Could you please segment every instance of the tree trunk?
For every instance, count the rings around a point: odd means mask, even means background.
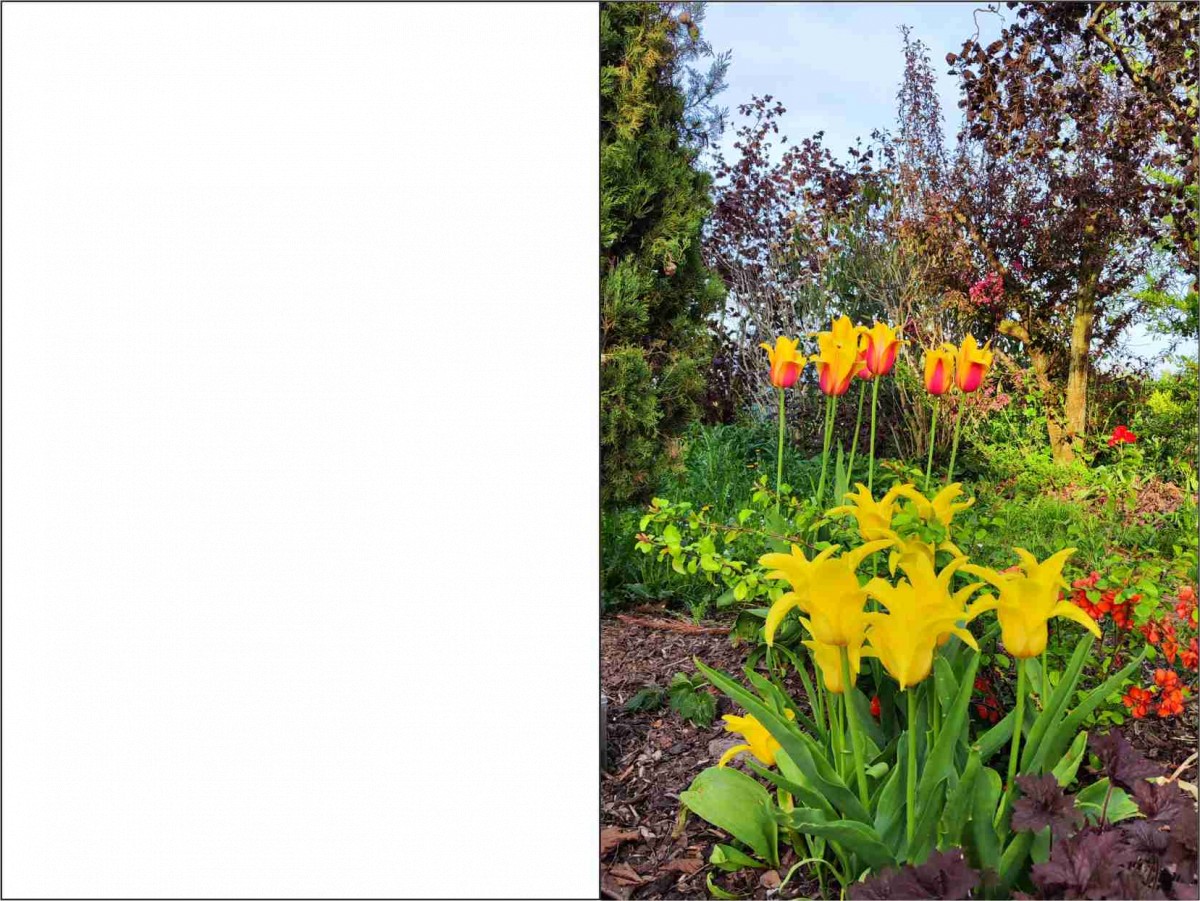
[[[1071,341],[1065,404],[1066,432],[1064,439],[1071,453],[1066,459],[1072,459],[1074,451],[1080,448],[1086,432],[1088,375],[1089,371],[1089,356],[1095,316],[1095,292],[1098,273],[1089,273],[1082,279],[1076,299]]]

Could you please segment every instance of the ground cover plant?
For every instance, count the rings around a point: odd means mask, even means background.
[[[897,131],[841,163],[814,138],[780,152],[771,146],[783,107],[768,96],[743,105],[737,161],[715,154],[712,213],[702,236],[704,260],[724,284],[725,307],[701,313],[713,347],[701,413],[674,431],[652,474],[603,509],[601,598],[606,614],[602,684],[616,713],[618,745],[602,778],[604,894],[615,897],[1197,898],[1196,719],[1200,663],[1197,604],[1197,371],[1194,361],[1164,355],[1159,372],[1125,356],[1122,343],[1134,323],[1191,341],[1197,288],[1173,262],[1194,233],[1194,203],[1172,104],[1147,98],[1155,81],[1195,107],[1195,83],[1176,79],[1196,15],[1143,4],[1019,5],[997,48],[968,42],[947,61],[962,82],[966,118],[955,157],[944,152],[927,50],[906,31]],[[674,40],[694,47],[701,5],[630,4],[624,13],[675,21]],[[703,79],[668,78],[683,100]],[[1163,130],[1157,143],[1131,131],[1136,125]],[[1050,34],[1064,43],[1051,54],[1040,43]]]

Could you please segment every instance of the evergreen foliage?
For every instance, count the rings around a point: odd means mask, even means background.
[[[700,242],[703,222],[710,209],[710,177],[697,166],[698,142],[686,137],[696,133],[679,77],[688,46],[699,40],[696,4],[687,4],[679,14],[659,3],[610,3],[601,6],[601,395],[602,501],[607,506],[646,499],[670,462],[669,441],[697,418],[712,350],[706,321],[725,295],[722,283],[703,265]]]

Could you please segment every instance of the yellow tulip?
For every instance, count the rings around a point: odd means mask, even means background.
[[[955,499],[963,493],[962,483],[954,483],[943,488],[932,500],[928,499],[910,483],[897,488],[897,493],[913,501],[918,517],[927,522],[937,521],[948,530],[955,514],[972,506],[976,500],[972,498],[964,502],[955,503]]]
[[[776,388],[789,388],[794,385],[807,362],[805,356],[797,352],[799,341],[782,336],[778,336],[774,349],[767,343],[759,344],[767,353],[770,366],[770,381]]]
[[[726,722],[725,731],[740,735],[745,739],[745,743],[731,747],[719,758],[718,767],[723,767],[738,754],[747,751],[767,767],[774,766],[777,752],[781,749],[781,745],[753,715],[739,716],[728,714],[721,718]],[[795,714],[790,709],[785,711],[788,720],[794,719]]]
[[[886,375],[893,367],[901,344],[908,343],[898,339],[896,331],[888,325],[875,321],[872,328],[863,330],[866,338],[865,355],[865,365],[873,376]]]
[[[842,679],[840,647],[812,640],[805,640],[801,643],[810,648],[814,660],[821,672],[825,686],[830,693],[841,694],[845,691]],[[864,649],[863,642],[866,638],[865,633],[855,642],[847,646],[850,675],[852,684],[856,681],[861,668],[861,657],[874,654],[870,649]]]
[[[817,333],[819,353],[809,358],[817,364],[819,389],[827,395],[840,396],[846,393],[854,377],[862,367],[865,342],[861,327],[855,327],[846,315],[832,322],[831,331]]]
[[[993,353],[990,349],[990,340],[981,349],[973,336],[968,334],[958,350],[955,371],[956,384],[961,391],[968,393],[976,391],[980,386],[993,362]]]
[[[931,565],[921,557],[915,557],[905,569],[906,579],[902,579],[894,586],[881,579],[873,579],[866,587],[867,592],[884,606],[888,612],[867,614],[869,628],[867,639],[880,662],[903,690],[922,681],[931,673],[936,647],[953,633],[977,651],[978,646],[973,636],[960,623],[990,608],[990,601],[979,602],[968,612],[964,607],[967,597],[981,586],[973,585],[951,594],[949,586],[953,573],[966,562],[955,560],[936,576]]]
[[[1039,563],[1027,550],[1013,547],[1021,562],[1021,571],[1001,573],[986,567],[966,565],[964,571],[981,577],[998,589],[997,615],[1001,625],[1002,642],[1012,656],[1021,659],[1039,656],[1046,647],[1048,635],[1047,620],[1056,617],[1064,617],[1081,624],[1098,638],[1102,635],[1096,622],[1075,604],[1059,599],[1060,589],[1068,587],[1062,576],[1063,565],[1076,548],[1066,548]]]
[[[936,349],[926,350],[924,358],[924,385],[931,394],[940,395],[949,390],[953,380],[956,347],[947,343]]]
[[[865,628],[863,605],[866,598],[865,590],[859,585],[856,570],[866,556],[892,543],[891,539],[869,542],[839,557],[832,556],[839,547],[826,548],[810,562],[797,546],[793,545],[790,554],[775,553],[763,555],[758,562],[769,570],[767,579],[787,579],[793,590],[782,595],[770,608],[764,626],[764,633],[767,644],[772,646],[774,635],[787,613],[798,607],[808,617],[800,620],[815,640],[826,644],[849,647],[857,641],[861,644],[861,635]]]
[[[938,550],[949,552],[953,557],[966,559],[962,551],[954,544],[948,540],[937,544],[925,541],[915,535],[904,539],[896,544],[889,555],[888,562],[889,572],[894,574],[898,566],[902,567],[906,562],[919,557],[927,561],[931,566],[934,562]]]
[[[900,495],[899,486],[893,487],[876,503],[867,487],[861,483],[856,483],[857,494],[852,492],[845,495],[850,504],[830,509],[827,515],[836,516],[852,515],[858,524],[860,536],[866,541],[881,540],[887,538],[899,538],[890,528],[895,504]]]

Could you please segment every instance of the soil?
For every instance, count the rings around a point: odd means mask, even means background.
[[[680,795],[699,771],[716,763],[721,753],[739,739],[723,731],[720,715],[735,711],[729,700],[709,688],[716,698],[716,716],[711,727],[696,727],[665,706],[652,712],[627,712],[623,706],[648,683],[666,689],[675,673],[694,674],[693,656],[726,672],[739,673],[751,646],[733,646],[724,631],[729,623],[707,622],[698,625],[705,631],[685,632],[691,622],[657,609],[652,614],[603,619],[601,627],[601,685],[608,699],[607,768],[601,772],[601,893],[604,898],[708,898],[706,879],[711,871],[716,884],[728,892],[755,898],[821,897],[816,881],[808,872],[797,872],[780,892],[777,887],[795,861],[785,855],[779,871],[747,870],[734,874],[723,873],[707,864],[714,843],[730,840],[726,834],[691,814],[680,823]],[[1171,773],[1197,749],[1197,698],[1191,696],[1185,716],[1126,721],[1123,731],[1134,745]],[[1194,784],[1199,778],[1194,760],[1179,777]]]
[[[750,646],[734,647],[725,634],[689,634],[661,627],[668,615],[657,611],[655,616],[624,620],[606,617],[601,626],[601,683],[608,700],[607,769],[601,773],[602,895],[608,898],[707,898],[708,857],[715,842],[730,841],[726,834],[691,814],[679,828],[680,796],[700,770],[715,764],[724,750],[741,740],[724,731],[720,715],[736,711],[727,699],[708,686],[716,699],[716,716],[710,728],[696,727],[665,706],[653,712],[626,712],[623,705],[648,683],[666,689],[675,673],[694,674],[693,656],[729,673],[740,673]],[[728,892],[763,898],[770,887],[777,886],[793,862],[785,855],[780,872],[753,870],[730,874],[714,871],[714,881]],[[773,891],[771,896],[783,898],[816,896],[816,880],[797,872],[781,893]],[[728,623],[705,622],[699,625],[719,633],[728,628]],[[685,628],[690,621],[674,620]]]

